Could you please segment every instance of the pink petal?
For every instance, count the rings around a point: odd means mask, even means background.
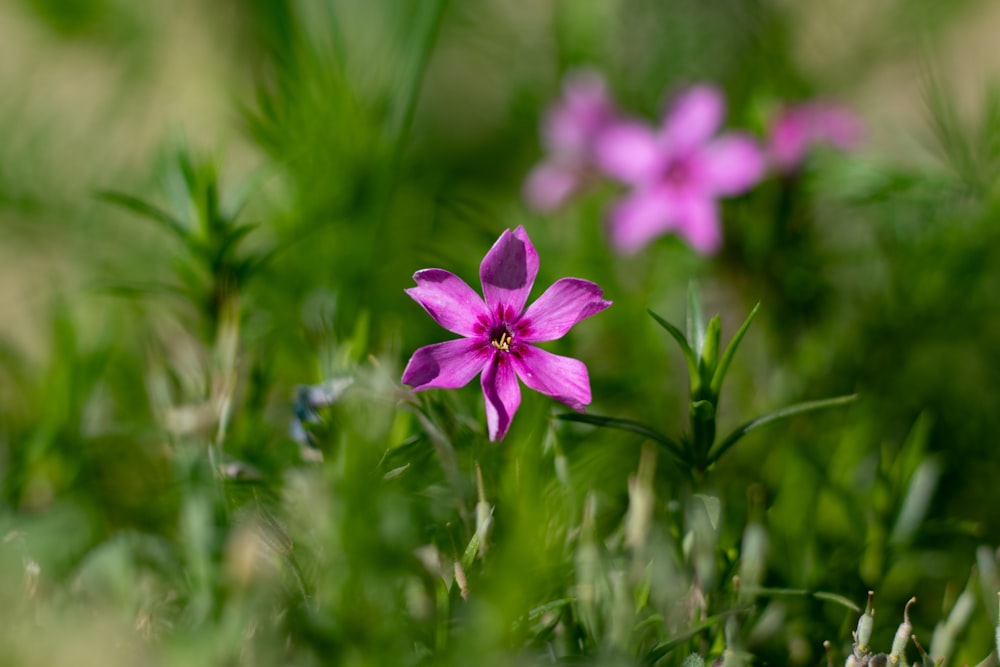
[[[559,208],[574,194],[578,191],[581,185],[581,173],[579,168],[550,161],[541,163],[530,172],[524,186],[524,198],[532,209],[543,213],[553,211]]]
[[[481,297],[461,279],[450,272],[440,269],[425,269],[413,274],[418,287],[406,289],[406,293],[424,308],[436,322],[449,331],[465,336],[475,335],[477,321],[481,318],[488,321],[489,313]]]
[[[842,150],[849,150],[856,147],[860,143],[862,132],[861,123],[851,111],[833,104],[825,103],[817,103],[814,110],[813,123],[813,134],[816,139],[825,141],[835,148]]]
[[[689,153],[710,139],[721,126],[725,110],[725,101],[722,91],[714,86],[702,84],[691,87],[676,99],[665,118],[661,135],[665,145],[669,147],[672,153]]]
[[[630,121],[613,124],[603,131],[595,144],[594,159],[598,167],[608,175],[630,184],[636,184],[652,180],[658,176],[663,159],[661,146],[654,130],[638,122]]]
[[[569,74],[565,79],[561,99],[546,112],[542,127],[543,142],[551,152],[574,158],[583,158],[588,152],[595,135],[616,113],[615,106],[608,93],[604,79],[597,71],[583,70]]]
[[[773,122],[768,145],[769,158],[778,169],[789,170],[796,167],[802,162],[811,146],[818,143],[825,143],[840,150],[849,150],[857,146],[861,139],[862,131],[861,125],[856,116],[848,110],[835,104],[822,101],[817,101],[804,104],[782,111]]]
[[[804,158],[807,146],[808,122],[802,109],[790,109],[781,113],[773,123],[769,139],[768,152],[773,163],[780,169],[787,170],[796,167]]]
[[[520,333],[519,339],[526,342],[535,342],[555,340],[565,335],[568,330],[578,322],[607,308],[612,302],[602,298],[603,290],[593,282],[575,278],[562,278],[552,285],[526,310],[520,321],[525,325],[525,330]]]
[[[464,386],[482,370],[491,354],[490,348],[480,339],[462,338],[422,347],[415,351],[403,373],[402,382],[411,386],[416,391],[434,388],[452,389]]]
[[[716,203],[712,198],[691,196],[683,198],[678,208],[678,234],[683,237],[694,250],[700,254],[707,255],[714,254],[722,246],[722,230]]]
[[[764,161],[762,153],[756,141],[749,136],[741,133],[730,133],[710,143],[700,154],[702,174],[705,187],[710,193],[718,195],[735,195],[746,191],[760,181],[764,173]]]
[[[485,408],[490,441],[500,441],[506,435],[512,419],[521,402],[520,388],[511,361],[513,355],[498,352],[484,368],[481,380],[485,401]]]
[[[553,354],[535,347],[525,345],[519,351],[519,356],[511,355],[514,369],[519,377],[529,388],[554,398],[576,410],[581,411],[591,402],[591,394],[588,371],[583,363],[575,359]]]
[[[634,254],[652,240],[676,227],[678,219],[678,215],[675,197],[663,188],[635,192],[625,197],[615,206],[610,215],[610,233],[612,242],[618,251],[627,254]]]
[[[501,316],[513,318],[519,315],[523,309],[538,271],[539,263],[538,255],[523,227],[519,226],[513,232],[506,230],[485,256],[480,267],[480,275],[486,304],[490,312]],[[501,311],[511,310],[509,315]]]

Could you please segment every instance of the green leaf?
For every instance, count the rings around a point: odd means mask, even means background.
[[[705,325],[700,301],[697,294],[695,283],[693,281],[689,284],[688,297],[687,323],[687,338],[692,344],[696,357],[700,357],[702,352],[705,336]]]
[[[778,588],[755,586],[747,586],[740,589],[753,596],[773,598],[778,597],[810,597],[815,599],[828,601],[838,604],[855,613],[861,614],[863,609],[845,596],[825,591],[814,591],[806,589]]]
[[[734,336],[728,345],[721,358],[718,365],[714,370],[714,374],[711,380],[710,389],[713,395],[718,396],[721,390],[722,383],[737,349],[756,314],[760,306],[759,301],[751,311],[741,327]]]
[[[715,406],[711,401],[705,400],[691,401],[690,408],[691,416],[699,421],[706,422],[714,421],[716,416]]]
[[[697,386],[700,388],[700,376],[697,357],[689,344],[687,339],[681,331],[651,310],[647,310],[650,316],[673,337],[680,347],[686,361],[691,384],[691,390],[694,394]]]
[[[480,541],[480,537],[478,533],[474,532],[469,541],[461,559],[461,563],[464,570],[468,571],[470,570],[479,551]]]
[[[691,466],[690,457],[683,447],[671,438],[643,424],[630,420],[579,413],[566,413],[558,415],[558,418],[567,421],[590,424],[596,426],[616,429],[636,433],[652,440],[663,446],[676,460],[686,466]]]
[[[642,665],[649,667],[655,664],[675,648],[702,632],[716,625],[729,616],[747,612],[748,607],[734,607],[724,612],[707,618],[701,622],[692,626],[687,630],[656,646],[647,653],[642,660]]]
[[[718,354],[721,330],[721,318],[717,315],[710,320],[705,333],[705,340],[701,351],[700,366],[703,382],[711,383],[713,374],[714,374],[718,360]]]
[[[123,207],[141,216],[158,223],[183,241],[188,241],[189,231],[183,223],[168,213],[136,197],[115,191],[98,191],[95,196],[103,200]]]
[[[756,428],[787,417],[802,413],[835,407],[852,402],[857,399],[857,394],[852,394],[833,398],[801,403],[790,406],[765,414],[747,422],[738,428],[717,445],[709,455],[708,460],[709,465],[715,462],[730,448],[745,435]]]

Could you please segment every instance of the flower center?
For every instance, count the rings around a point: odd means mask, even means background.
[[[490,333],[490,344],[495,348],[502,351],[508,351],[513,339],[513,333],[508,325],[501,324],[494,327]]]
[[[691,165],[689,164],[690,160],[682,157],[671,160],[666,166],[662,174],[662,180],[676,186],[685,185],[690,179]]]

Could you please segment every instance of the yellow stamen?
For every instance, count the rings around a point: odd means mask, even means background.
[[[499,340],[490,340],[491,344],[497,349],[503,351],[508,351],[510,344],[512,341],[512,334],[505,332],[500,335]]]

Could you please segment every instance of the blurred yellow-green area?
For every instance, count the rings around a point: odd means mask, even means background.
[[[872,651],[888,653],[908,599],[915,643],[905,648],[908,664],[996,664],[1000,475],[1000,46],[1000,5],[979,0],[794,1],[788,0],[176,0],[0,0],[0,665],[815,665],[847,659],[868,590],[876,592]],[[793,173],[770,173],[753,190],[722,202],[723,248],[705,258],[668,234],[627,258],[609,246],[606,217],[625,188],[603,181],[553,213],[536,213],[523,200],[524,179],[545,154],[541,126],[570,72],[596,70],[626,113],[657,124],[671,96],[693,83],[712,83],[727,95],[725,126],[765,138],[779,109],[813,100],[835,102],[860,119],[865,139],[855,151],[817,147]],[[481,386],[413,393],[399,379],[414,349],[452,338],[404,293],[420,268],[444,267],[478,289],[479,263],[502,231],[524,225],[542,263],[533,297],[565,275],[595,281],[615,304],[542,348],[586,362],[592,388],[591,424],[563,419],[569,408],[527,389],[507,439],[488,441]],[[689,398],[686,359],[647,310],[685,330],[693,295],[707,319],[719,313],[724,346],[759,302],[710,418],[718,441],[760,415],[803,402],[857,394],[850,404],[799,413],[754,429],[710,465],[685,467],[663,442],[689,443],[703,404]]]

